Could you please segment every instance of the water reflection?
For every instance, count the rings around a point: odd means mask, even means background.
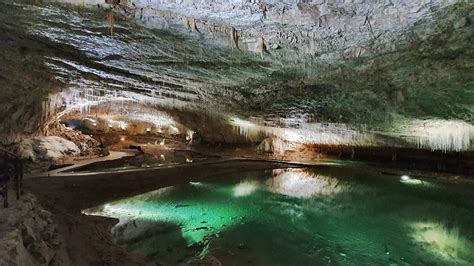
[[[415,222],[410,225],[412,231],[412,236],[416,242],[420,244],[422,248],[426,250],[430,253],[442,259],[449,259],[460,264],[469,264],[469,262],[474,262],[474,245],[470,242],[460,232],[459,227],[452,227],[450,228],[439,222]]]
[[[269,191],[293,197],[302,198],[306,198],[317,195],[321,195],[326,196],[335,194],[345,190],[339,179],[324,175],[318,174],[308,169],[278,169],[273,171],[273,177],[265,182],[265,184]]]
[[[244,180],[246,181],[242,181],[234,187],[233,192],[234,190],[234,196],[236,197],[240,197],[247,196],[251,194],[256,190],[258,189],[259,185],[260,184],[256,181],[252,180]]]

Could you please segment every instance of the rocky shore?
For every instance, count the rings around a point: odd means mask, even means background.
[[[70,265],[70,260],[66,251],[66,246],[62,237],[58,232],[57,226],[53,221],[51,213],[43,208],[32,194],[27,193],[19,200],[10,199],[11,207],[0,210],[0,265]],[[15,193],[9,193],[12,198]]]

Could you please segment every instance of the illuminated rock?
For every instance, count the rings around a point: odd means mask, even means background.
[[[63,158],[69,156],[78,156],[80,152],[79,148],[72,142],[62,138],[54,136],[39,138],[34,138],[26,139],[21,142],[18,147],[18,153],[21,158],[30,160],[35,161],[40,160],[50,160],[55,161]]]

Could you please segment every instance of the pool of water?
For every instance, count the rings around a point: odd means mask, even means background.
[[[224,265],[446,265],[474,265],[474,186],[436,183],[407,176],[392,176],[359,171],[330,168],[317,169],[282,169],[267,171],[238,173],[165,188],[130,198],[116,201],[83,211],[87,214],[119,218],[120,222],[111,231],[117,242],[128,250],[165,264],[183,264],[202,259],[220,262]]]

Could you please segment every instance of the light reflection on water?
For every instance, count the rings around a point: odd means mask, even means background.
[[[218,178],[166,188],[83,211],[87,214],[120,218],[120,223],[114,227],[113,234],[119,244],[133,252],[137,252],[153,260],[170,264],[182,263],[212,255],[226,265],[255,264],[259,265],[370,264],[402,264],[469,265],[474,259],[472,252],[474,237],[474,200],[472,187],[464,187],[424,182],[416,186],[401,183],[399,178],[391,176],[372,176],[368,174],[327,168],[316,171],[307,169],[289,169],[260,172],[239,173]]]
[[[318,195],[330,195],[338,193],[344,190],[344,186],[339,179],[330,176],[320,175],[308,171],[304,169],[287,169],[285,170],[279,169],[273,171],[274,177],[266,181],[266,185],[269,191],[293,197],[302,198],[307,198]]]

